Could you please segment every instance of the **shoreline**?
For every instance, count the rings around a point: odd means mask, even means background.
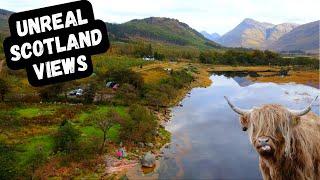
[[[199,72],[194,74],[194,81],[189,85],[179,90],[177,97],[171,101],[169,106],[164,108],[157,111],[153,110],[154,113],[158,120],[159,124],[159,128],[161,128],[171,135],[172,134],[165,129],[165,124],[171,120],[172,114],[171,108],[178,106],[181,101],[188,96],[190,91],[194,88],[204,87],[203,88],[210,86],[212,82],[210,79],[209,69],[205,66],[201,64],[195,63],[192,65],[196,65],[199,71]],[[140,170],[141,168],[140,160],[142,155],[137,155],[135,161],[132,163],[135,165],[125,164],[122,168],[116,167],[112,167],[108,169],[106,167],[106,172],[109,170],[117,170],[119,171],[114,171],[110,174],[103,177],[112,178],[120,178],[126,176],[126,173],[132,170],[137,170],[138,166]],[[155,144],[161,143],[161,147],[154,146],[151,150],[149,149],[144,152],[144,148],[139,154],[144,154],[150,151],[156,158],[156,165],[152,171],[148,168],[150,172],[148,174],[152,173],[156,169],[157,169],[160,164],[158,159],[161,158],[163,154],[163,149],[168,148],[170,144],[170,138],[168,143],[159,142],[156,137]],[[107,156],[109,155],[104,155]]]

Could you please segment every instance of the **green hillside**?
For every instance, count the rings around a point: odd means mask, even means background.
[[[216,48],[221,46],[214,42],[207,39],[201,34],[184,23],[180,22],[175,19],[155,17],[151,17],[146,19],[136,20],[137,19],[121,24],[116,24],[106,23],[109,33],[111,40],[121,41],[138,40],[142,40],[166,43],[183,46],[196,46],[200,48],[216,47]]]

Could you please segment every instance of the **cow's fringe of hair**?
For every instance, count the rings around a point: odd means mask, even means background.
[[[291,157],[292,150],[291,145],[292,134],[291,131],[290,124],[292,124],[290,120],[291,119],[291,115],[288,111],[283,109],[283,108],[276,105],[266,105],[260,108],[255,108],[250,115],[250,120],[255,122],[250,122],[251,126],[249,128],[249,134],[250,140],[258,138],[257,136],[262,135],[267,135],[273,139],[278,139],[277,134],[279,131],[285,140],[285,155],[289,157]],[[257,132],[252,132],[255,130]]]

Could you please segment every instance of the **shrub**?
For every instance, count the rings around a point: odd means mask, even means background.
[[[32,153],[28,158],[27,160],[27,164],[29,164],[32,172],[32,180],[36,169],[46,162],[48,157],[47,158],[47,154],[43,151],[43,147],[39,146],[41,147],[36,147],[34,151]]]
[[[162,92],[157,89],[153,89],[149,91],[148,91],[145,96],[147,101],[149,105],[156,106],[158,110],[160,106],[161,107],[165,106],[169,103],[169,99],[166,93],[165,95],[165,92]]]
[[[116,96],[116,97],[121,99],[125,101],[123,102],[126,102],[126,104],[130,104],[134,103],[138,100],[139,96],[139,93],[133,85],[125,83],[126,84],[121,85],[121,86],[118,90]]]
[[[145,97],[147,101],[148,105],[152,105],[157,107],[158,110],[160,108],[158,107],[168,106],[170,102],[170,99],[174,99],[176,95],[176,90],[172,85],[168,84],[161,83],[150,87],[149,88],[145,94]]]
[[[5,81],[1,79],[0,80],[0,100],[3,101],[4,101],[5,96],[8,92],[9,91],[9,87],[6,81]]]
[[[171,99],[176,97],[176,91],[173,86],[172,86],[168,84],[160,84],[158,88],[159,91],[167,95],[168,98]]]
[[[66,120],[62,122],[58,129],[58,132],[55,134],[54,139],[54,151],[56,152],[60,151],[68,153],[70,153],[75,150],[79,148],[79,145],[80,131],[74,128],[72,124],[68,121],[66,121]]]
[[[178,71],[173,71],[168,79],[165,79],[161,82],[164,84],[168,84],[177,89],[181,89],[182,88],[193,81],[194,79],[192,75],[190,74],[185,70],[180,70]]]
[[[86,141],[81,141],[79,142],[79,146],[80,148],[75,151],[74,151],[70,154],[69,155],[69,159],[70,157],[72,162],[74,160],[78,161],[89,160],[94,158],[92,157],[98,153],[100,138],[94,137],[90,137],[92,138],[86,139]]]
[[[4,111],[4,110],[0,112],[0,125],[1,127],[5,127],[16,128],[22,125],[24,123],[20,121],[22,120],[17,116],[17,113],[11,110]]]
[[[0,141],[0,179],[14,179],[14,178],[16,175],[16,167],[15,169],[16,164],[16,160],[14,155],[14,151],[13,147],[11,147],[4,142],[2,141]]]
[[[120,135],[123,140],[138,142],[149,142],[154,140],[156,129],[158,124],[157,123],[156,118],[149,109],[140,105],[131,105],[129,108],[129,114],[131,118],[127,119],[125,123],[122,124],[122,130]]]
[[[59,84],[55,84],[42,87],[38,90],[39,95],[41,99],[41,100],[46,101],[52,101],[57,100],[58,96],[63,90],[64,88],[63,89],[64,84],[62,83],[57,83]]]
[[[122,84],[120,85],[127,83],[127,84],[131,84],[133,86],[137,89],[139,89],[142,87],[144,83],[143,79],[141,75],[129,69],[116,69],[112,70],[109,70],[107,73],[107,80],[110,81],[114,81],[117,83]]]

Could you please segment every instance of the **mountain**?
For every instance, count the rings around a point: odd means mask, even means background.
[[[13,12],[2,9],[0,9],[0,33],[7,35],[9,34],[9,28],[8,21],[9,17]]]
[[[244,20],[232,30],[224,35],[220,39],[216,40],[223,45],[230,47],[240,47],[260,49],[265,49],[270,44],[271,44],[285,34],[289,32],[293,29],[298,26],[297,24],[287,23],[276,25],[269,23],[261,22],[248,18]]]
[[[237,47],[256,48],[260,48],[262,43],[264,43],[266,35],[266,30],[270,28],[274,27],[274,25],[269,23],[262,23],[248,18],[244,20],[232,30],[221,37],[217,42],[221,43],[223,45],[230,47]]]
[[[207,39],[200,33],[190,27],[186,24],[174,19],[159,17],[150,17],[143,19],[135,19],[125,23],[121,24],[116,24],[106,23],[110,35],[110,39],[123,41],[134,40],[142,40],[172,44],[186,46],[196,46],[201,48],[210,47],[221,47],[220,45],[212,41]]]
[[[308,53],[319,53],[319,48],[320,50],[319,43],[319,29],[320,21],[317,21],[305,24],[304,24],[297,27],[288,33],[279,38],[279,39],[267,47],[269,48],[278,51],[291,51],[300,50],[304,51]]]
[[[299,26],[298,24],[290,23],[282,23],[284,24],[279,24],[274,26],[274,27],[267,29],[266,34],[266,43],[270,43],[276,41],[285,34],[289,32],[298,26]]]
[[[217,40],[221,37],[218,33],[214,33],[210,34],[209,33],[205,31],[201,31],[201,34],[208,39],[212,41],[216,41]]]

